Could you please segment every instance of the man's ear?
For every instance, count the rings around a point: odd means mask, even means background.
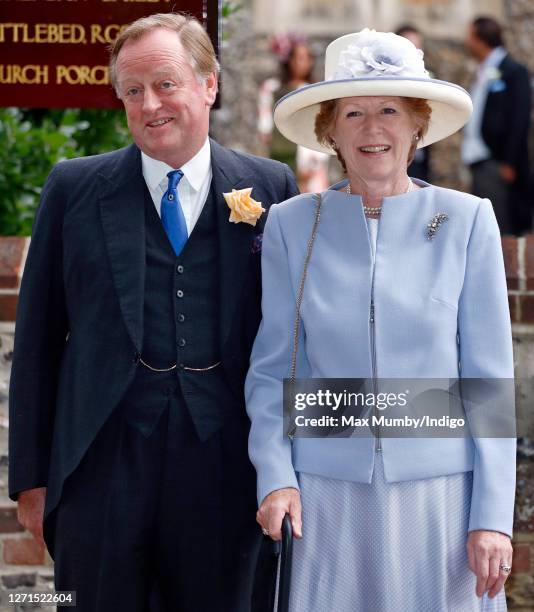
[[[205,82],[206,100],[206,104],[211,107],[215,101],[218,89],[218,75],[216,71],[207,76]]]

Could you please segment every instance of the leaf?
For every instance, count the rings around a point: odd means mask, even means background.
[[[0,108],[0,235],[29,235],[42,187],[53,166],[60,160],[101,153],[120,148],[129,143],[130,139],[123,111],[116,109],[111,110],[63,109],[34,109]]]

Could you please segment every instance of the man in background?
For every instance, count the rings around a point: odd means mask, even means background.
[[[480,16],[471,23],[465,44],[469,52],[480,63],[471,90],[474,112],[464,131],[464,139],[462,145],[462,161],[469,166],[472,176],[472,194],[489,198],[492,202],[501,234],[522,234],[531,228],[531,215],[527,191],[529,175],[528,137],[531,109],[531,89],[529,75],[525,67],[513,59],[504,47],[502,28],[494,18]]]

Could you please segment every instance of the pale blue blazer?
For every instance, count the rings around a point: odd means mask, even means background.
[[[510,317],[500,235],[490,201],[463,193],[422,183],[423,188],[406,194],[384,198],[377,242],[374,290],[377,377],[385,378],[514,378]],[[298,486],[296,471],[358,482],[371,482],[375,456],[375,438],[315,439],[294,438],[293,444],[282,435],[282,379],[289,376],[297,289],[315,214],[316,199],[310,194],[303,194],[271,207],[264,232],[262,252],[263,319],[255,342],[245,389],[251,428],[248,452],[257,471],[259,504],[271,490]],[[308,273],[301,310],[302,325],[297,374],[299,378],[347,378],[372,376],[369,321],[372,272],[371,247],[360,197],[338,192],[339,184],[324,192],[321,219]],[[474,471],[469,530],[488,529],[512,535],[516,444],[515,438],[461,438],[382,438],[382,454],[387,482],[417,479]],[[430,242],[426,235],[428,222],[439,212],[450,216]]]

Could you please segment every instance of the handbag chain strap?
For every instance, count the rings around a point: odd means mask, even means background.
[[[322,198],[321,193],[316,193],[317,203],[314,222],[311,235],[308,242],[306,255],[297,295],[293,339],[293,348],[290,373],[290,381],[292,385],[295,382],[300,328],[300,312],[303,296],[304,288],[307,276],[308,268],[319,225],[321,213]]]

